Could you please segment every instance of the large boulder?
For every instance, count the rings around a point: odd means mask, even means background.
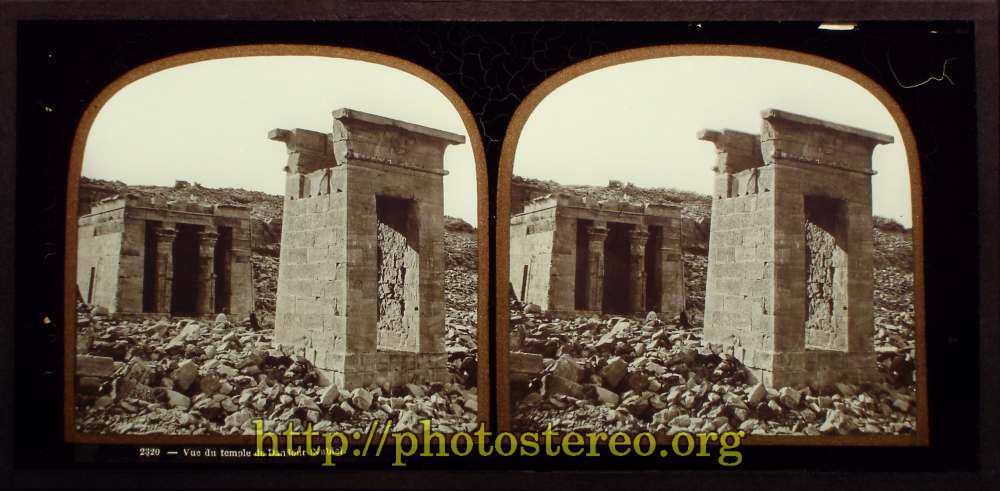
[[[553,374],[549,374],[542,378],[542,385],[541,394],[545,397],[550,397],[556,395],[564,395],[579,399],[584,399],[584,387],[574,381]]]

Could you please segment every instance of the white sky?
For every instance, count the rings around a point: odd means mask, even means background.
[[[441,92],[419,78],[399,70],[371,63],[335,58],[298,56],[265,56],[204,61],[165,70],[133,82],[112,96],[96,117],[86,143],[82,174],[89,177],[122,181],[131,185],[173,185],[175,180],[188,180],[209,187],[235,187],[282,195],[284,191],[285,144],[266,139],[270,128],[301,128],[327,132],[332,128],[332,110],[345,107],[465,135],[467,143],[446,149],[444,167],[450,174],[444,177],[445,213],[476,225],[476,170],[470,142],[459,114]]]
[[[696,139],[696,131],[706,128],[759,132],[761,109],[777,108],[893,135],[897,143],[876,147],[874,158],[873,212],[911,226],[909,181],[902,139],[889,113],[870,93],[844,77],[818,69],[781,61],[727,57],[672,57],[629,63],[591,72],[568,82],[545,97],[530,116],[519,139],[514,168],[515,174],[573,184],[605,184],[613,178],[648,187],[664,186],[710,194],[714,145]],[[171,185],[179,178],[212,187],[238,187],[282,195],[285,145],[267,140],[267,131],[273,128],[303,128],[329,132],[333,109],[347,107],[468,136],[458,113],[443,95],[418,77],[377,64],[336,58],[293,56],[266,56],[205,61],[168,69],[129,84],[110,99],[94,120],[84,153],[83,176],[120,180],[130,184]],[[445,151],[445,213],[476,224],[475,163],[469,142]]]
[[[901,135],[888,110],[864,88],[837,74],[808,66],[775,60],[728,57],[671,57],[633,62],[591,72],[570,81],[546,96],[528,118],[516,148],[514,174],[552,180],[565,184],[606,185],[610,179],[628,181],[642,187],[669,187],[711,194],[714,145],[695,138],[699,128],[730,129],[759,133],[761,109],[775,108],[888,134],[896,138],[893,144],[876,146],[873,161],[873,213],[912,225],[908,170]]]

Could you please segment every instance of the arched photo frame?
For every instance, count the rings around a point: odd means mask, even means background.
[[[475,169],[476,215],[475,240],[478,244],[477,310],[475,315],[478,368],[473,376],[478,387],[489,387],[488,370],[490,360],[488,330],[488,269],[487,172],[482,141],[473,116],[458,94],[440,78],[424,68],[402,59],[369,51],[329,46],[262,44],[202,50],[179,54],[137,67],[107,86],[89,105],[77,128],[72,149],[67,191],[65,282],[65,315],[67,320],[65,342],[65,437],[67,441],[82,443],[214,443],[253,443],[253,435],[142,435],[85,433],[78,431],[76,406],[78,385],[77,337],[78,261],[78,205],[81,193],[80,182],[85,147],[95,120],[102,109],[121,89],[134,82],[169,69],[203,61],[268,56],[308,56],[360,61],[381,65],[419,78],[443,95],[461,118],[471,146]],[[322,140],[309,139],[315,132],[296,130],[274,130],[271,135],[260,135],[287,144],[291,160],[306,174],[309,159],[340,158],[364,160],[375,166],[396,166],[408,172],[432,175],[430,179],[439,181],[445,173],[439,169],[443,145],[460,143],[458,135],[347,109],[333,112],[335,127],[342,132],[339,143],[347,148],[342,149],[333,144],[325,157],[310,144]],[[478,422],[489,422],[492,404],[489,390],[482,390],[475,402]],[[421,261],[425,270],[434,269],[444,274],[443,252],[437,251]],[[394,189],[374,190],[377,203],[370,212],[379,213],[383,205],[392,208],[389,198],[378,200],[379,193],[398,194],[405,184],[401,184]],[[424,235],[416,249],[441,249],[444,240]],[[443,297],[438,304],[420,305],[443,318],[445,306]],[[427,230],[443,230],[443,217],[428,217]],[[377,371],[384,362],[390,365],[399,360],[391,359],[377,361],[373,359],[371,368]],[[321,193],[324,181],[329,188],[329,180],[313,183],[307,179],[314,192]],[[404,235],[422,236],[412,227],[402,226]],[[427,334],[421,331],[418,337],[422,340],[409,343],[416,345],[425,341]],[[429,284],[431,279],[420,276],[419,284]],[[425,363],[420,360],[400,362],[407,365]],[[440,332],[430,337],[442,340],[444,325]],[[360,380],[352,385],[362,385],[369,380]],[[312,197],[313,193],[306,192],[302,197]],[[318,110],[331,111],[337,108],[324,108]]]
[[[678,57],[715,57],[719,56],[786,61],[819,69],[845,78],[859,85],[877,99],[890,113],[902,138],[909,175],[909,195],[912,211],[914,336],[916,359],[916,430],[913,434],[840,435],[836,436],[760,435],[748,436],[746,443],[769,445],[928,445],[926,352],[925,346],[922,196],[921,175],[914,136],[906,117],[900,107],[884,88],[851,67],[817,56],[793,51],[761,47],[726,45],[672,45],[633,49],[600,56],[578,63],[558,72],[536,87],[519,105],[511,120],[502,147],[498,180],[497,215],[497,330],[498,416],[501,430],[512,430],[511,367],[524,361],[512,359],[510,338],[511,328],[510,311],[511,293],[518,294],[518,287],[528,278],[513,278],[508,266],[511,261],[511,237],[512,185],[515,157],[519,140],[533,112],[546,97],[580,76],[617,65],[640,61]],[[705,165],[706,179],[710,179],[709,162],[692,163],[685,165]],[[785,113],[773,112],[772,117],[785,118]],[[713,140],[715,135],[706,133],[703,139]],[[807,121],[818,126],[826,123]],[[806,124],[804,118],[795,124]],[[548,224],[540,223],[540,231]],[[798,115],[787,115],[792,120]],[[539,203],[538,210],[546,207]]]

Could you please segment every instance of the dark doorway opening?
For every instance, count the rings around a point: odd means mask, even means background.
[[[419,219],[414,201],[394,197],[376,196],[377,235],[377,299],[376,320],[377,332],[376,343],[377,349],[414,352],[419,351],[420,300],[419,289],[420,278]]]
[[[593,223],[591,220],[577,220],[576,249],[575,292],[575,308],[578,310],[589,310],[589,294],[590,288],[589,265],[589,230]]]
[[[526,302],[525,297],[527,288],[529,271],[529,265],[523,265],[520,293],[520,302]]]
[[[89,273],[88,289],[87,298],[86,302],[88,305],[92,303],[93,293],[95,278],[96,268],[91,266]]]
[[[648,226],[649,237],[645,247],[644,265],[646,293],[645,292],[646,311],[660,312],[662,305],[662,295],[663,291],[662,276],[662,262],[659,254],[663,239],[663,226]]]
[[[231,254],[233,238],[233,232],[231,227],[222,226],[218,228],[218,239],[215,246],[214,255],[215,293],[215,312],[230,313],[231,305],[230,301],[231,295]]]
[[[603,313],[630,313],[629,298],[631,290],[631,267],[629,241],[628,233],[633,227],[629,224],[609,222],[607,238],[605,242],[605,273],[603,293]]]
[[[156,243],[157,239],[156,232],[161,223],[157,221],[145,220],[144,242],[143,271],[142,312],[154,312],[156,308],[156,285],[157,281],[156,272],[157,250]]]
[[[198,257],[198,233],[202,227],[188,224],[177,224],[177,232],[173,247],[173,276],[171,313],[175,315],[194,315],[197,310],[197,300],[199,264]]]
[[[816,349],[846,351],[847,347],[848,267],[846,203],[842,200],[819,196],[804,196],[805,231],[806,301],[805,343],[807,348]]]

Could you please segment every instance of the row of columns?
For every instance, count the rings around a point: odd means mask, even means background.
[[[156,257],[155,306],[156,312],[167,313],[172,311],[173,276],[174,268],[174,243],[177,235],[176,224],[164,222],[157,227],[155,232],[156,248]],[[196,313],[201,314],[211,314],[215,312],[215,286],[216,276],[214,272],[215,249],[219,234],[214,230],[207,229],[198,232],[198,254],[199,274],[197,282]]]
[[[595,221],[587,229],[588,243],[588,277],[589,281],[588,304],[588,309],[594,311],[603,311],[605,267],[605,244],[608,234],[608,230],[606,222]],[[645,252],[649,234],[645,226],[636,224],[629,232],[630,267],[631,283],[629,303],[631,310],[635,312],[644,312],[646,307],[646,298]]]

